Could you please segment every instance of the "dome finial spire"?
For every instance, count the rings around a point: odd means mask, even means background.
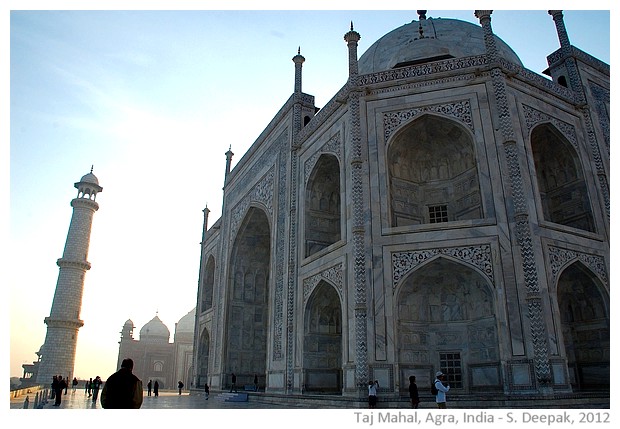
[[[91,168],[90,173],[92,174],[93,173],[94,165],[91,165]]]
[[[354,28],[352,20],[350,23],[350,31],[354,31]]]

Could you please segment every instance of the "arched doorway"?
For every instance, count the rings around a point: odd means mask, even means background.
[[[589,196],[583,173],[581,162],[575,149],[551,124],[542,124],[533,129],[531,136],[531,144],[536,172],[539,193],[545,220],[556,223],[588,231],[595,231]]]
[[[390,192],[391,225],[394,227],[482,218],[483,214],[477,165],[473,139],[466,129],[455,121],[432,115],[423,115],[406,126],[395,136],[389,147],[387,156]]]
[[[307,257],[341,240],[341,212],[340,189],[340,171],[338,159],[334,155],[322,154],[319,158],[310,176],[306,187],[305,208],[305,256]]]
[[[342,389],[342,312],[340,298],[335,288],[325,281],[321,281],[315,288],[306,305],[304,323],[304,352],[303,356],[304,374],[304,390],[309,392],[324,393],[341,393]]]
[[[201,305],[201,312],[205,312],[212,307],[213,291],[214,284],[215,264],[215,260],[213,256],[214,255],[210,255],[205,268],[204,275],[202,282]]]
[[[226,332],[226,356],[224,368],[226,373],[223,383],[224,388],[230,386],[232,372],[237,375],[237,385],[252,384],[256,373],[261,379],[265,376],[267,356],[268,316],[268,283],[270,268],[271,238],[268,218],[262,209],[251,207],[242,223],[234,243],[231,255],[231,263],[228,280],[228,298]]]
[[[566,268],[562,273],[558,281],[557,293],[565,352],[568,363],[571,384],[574,390],[610,390],[610,328],[608,306],[608,296],[597,277],[586,267],[580,262],[575,262]]]
[[[477,389],[494,390],[501,389],[499,345],[493,293],[488,281],[476,270],[466,265],[443,257],[439,257],[417,269],[404,280],[398,293],[396,303],[397,357],[400,369],[400,385],[402,390],[408,386],[408,375],[416,375],[420,383],[430,381],[435,371],[440,370],[447,374],[452,390],[470,391]]]
[[[210,346],[209,345],[209,335],[206,329],[202,331],[200,337],[198,355],[197,375],[196,382],[198,388],[208,382],[208,372],[209,366],[208,366]]]

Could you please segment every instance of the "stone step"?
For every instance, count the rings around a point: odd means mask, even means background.
[[[248,394],[246,393],[234,393],[224,392],[218,394],[214,396],[214,400],[221,402],[247,402],[248,400]]]

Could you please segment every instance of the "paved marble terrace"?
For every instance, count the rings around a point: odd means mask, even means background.
[[[290,409],[311,408],[300,403],[274,404],[257,402],[250,397],[247,402],[226,402],[224,395],[218,392],[211,395],[209,399],[205,400],[204,395],[193,393],[183,392],[182,395],[178,395],[178,391],[160,391],[159,397],[151,396],[147,396],[145,390],[144,395],[144,400],[141,409],[282,409],[286,408]],[[60,407],[53,406],[55,400],[49,400],[43,407],[43,409],[102,409],[100,401],[93,402],[92,399],[85,395],[83,389],[79,389],[73,392],[69,389],[67,395],[63,395]],[[10,409],[23,409],[26,396],[22,396],[18,398],[11,398],[10,405]],[[34,409],[34,394],[28,395],[30,400],[29,409]]]

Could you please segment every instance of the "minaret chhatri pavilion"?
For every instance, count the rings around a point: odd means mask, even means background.
[[[90,172],[82,177],[74,186],[78,189],[77,197],[71,201],[73,213],[63,254],[56,262],[60,269],[50,315],[43,320],[47,326],[47,334],[42,350],[42,357],[37,376],[37,383],[43,384],[50,383],[54,375],[72,378],[75,359],[78,330],[84,324],[80,317],[85,273],[91,266],[87,260],[93,216],[100,206],[95,200],[97,193],[102,191],[97,178],[92,172],[92,167]]]

